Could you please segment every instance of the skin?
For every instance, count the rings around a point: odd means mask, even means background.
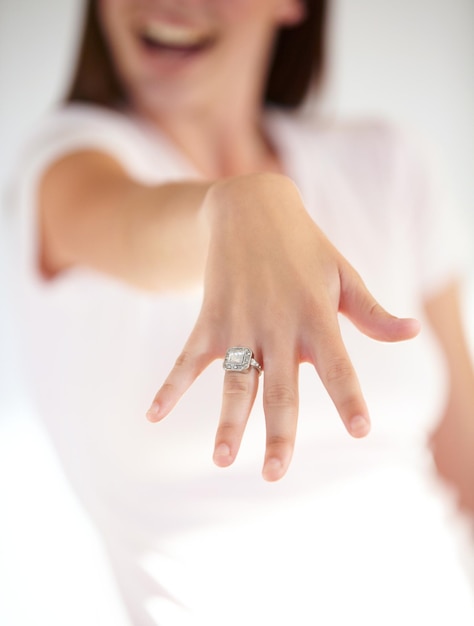
[[[165,418],[203,369],[233,345],[250,345],[265,371],[263,396],[267,433],[263,477],[271,481],[280,479],[288,468],[293,450],[298,414],[297,368],[302,361],[313,363],[351,436],[366,436],[371,423],[355,372],[340,335],[337,317],[341,311],[364,333],[381,341],[400,341],[416,336],[420,325],[413,319],[399,319],[387,313],[366,289],[360,277],[308,216],[295,185],[282,171],[278,156],[262,131],[260,102],[271,46],[278,27],[305,18],[299,0],[197,0],[179,3],[132,0],[101,0],[101,20],[123,82],[127,86],[132,110],[160,128],[176,145],[202,175],[202,180],[145,187],[130,179],[117,162],[105,154],[84,151],[65,156],[50,167],[43,177],[40,194],[43,272],[52,278],[71,265],[84,264],[140,287],[157,291],[186,288],[197,283],[205,285],[202,309],[192,333],[147,414],[151,422]],[[222,406],[215,442],[214,462],[225,467],[235,459],[260,380],[254,370],[248,375],[225,373]],[[183,55],[169,53],[147,57],[135,33],[149,19],[193,28],[214,41],[203,54]],[[468,357],[465,350],[459,362],[459,353],[447,355],[454,381],[453,394],[444,424],[449,432],[471,428],[474,400],[466,391],[474,378],[456,375]],[[450,318],[459,314],[457,300],[450,290],[427,303],[434,329],[443,334],[443,345],[450,346],[454,329],[438,311],[447,307]],[[465,346],[461,328],[457,339]],[[457,474],[465,476],[463,461]],[[471,437],[465,453],[473,450]]]
[[[457,282],[452,282],[426,302],[425,306],[428,319],[435,330],[445,355],[448,367],[450,384],[447,403],[441,420],[430,440],[430,446],[440,474],[447,483],[454,488],[460,508],[466,512],[474,522],[474,370],[464,331],[459,298],[460,286]]]

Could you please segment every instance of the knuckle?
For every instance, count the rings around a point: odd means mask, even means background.
[[[328,383],[346,381],[353,377],[353,369],[351,363],[347,359],[343,358],[339,358],[332,361],[327,368],[325,374],[326,382]]]
[[[293,443],[292,444],[292,439],[289,435],[279,434],[273,434],[268,436],[266,442],[267,450],[286,448],[292,447]]]
[[[178,357],[177,358],[175,364],[175,368],[179,368],[179,369],[187,366],[192,362],[193,358],[190,352],[188,351],[182,351]]]
[[[297,401],[297,394],[295,389],[288,385],[282,384],[274,384],[267,387],[264,393],[264,403],[267,408],[278,407],[290,407],[296,405]]]
[[[238,429],[238,425],[230,420],[225,420],[220,423],[218,429],[216,439],[220,440],[227,441],[235,434]]]
[[[161,388],[158,395],[161,396],[171,396],[175,395],[176,391],[176,385],[170,382],[165,382],[161,387]]]
[[[383,316],[387,314],[385,310],[379,303],[375,301],[371,304],[369,312],[369,316],[374,317],[378,317]]]

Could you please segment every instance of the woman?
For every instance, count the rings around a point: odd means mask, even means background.
[[[418,159],[403,134],[380,123],[317,129],[280,109],[298,107],[322,67],[324,3],[295,0],[207,0],[177,3],[158,0],[102,0],[90,3],[78,66],[66,108],[49,117],[33,143],[23,171],[18,250],[23,254],[19,282],[25,311],[36,311],[25,330],[37,400],[70,479],[101,532],[133,624],[388,623],[416,623],[439,619],[462,625],[472,619],[472,599],[445,522],[449,503],[435,486],[426,441],[440,419],[433,447],[439,467],[455,486],[461,506],[473,513],[473,374],[460,321],[456,287],[461,266],[457,248],[446,235],[441,205]],[[370,341],[397,342],[417,336],[419,323],[387,314],[370,293],[390,308],[429,319],[444,352],[446,372],[430,332],[397,346]],[[224,389],[213,454],[216,466],[231,467],[225,474],[210,466],[207,447],[214,436],[220,368],[215,359],[224,359]],[[148,411],[149,422],[139,419],[159,380],[165,380]],[[327,398],[331,399],[352,439],[344,436]],[[264,440],[263,477],[273,485],[255,479]],[[359,380],[375,421],[369,438],[370,418]],[[289,472],[299,415],[298,444]]]

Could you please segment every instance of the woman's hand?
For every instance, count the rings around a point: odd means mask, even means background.
[[[298,410],[298,368],[301,361],[313,363],[350,434],[356,437],[364,437],[370,430],[369,414],[360,389],[357,377],[343,343],[338,324],[338,312],[343,313],[364,333],[377,340],[396,341],[412,338],[420,328],[416,320],[395,318],[386,312],[367,290],[358,274],[331,244],[306,212],[296,187],[288,177],[275,174],[256,174],[222,181],[210,187],[203,206],[203,216],[209,222],[210,238],[204,285],[204,297],[200,315],[183,351],[156,397],[147,415],[151,421],[158,421],[167,415],[201,372],[216,358],[223,358],[228,348],[234,346],[249,346],[264,370],[264,389],[263,396],[267,437],[263,475],[266,480],[277,480],[283,476],[289,465],[295,440]],[[214,460],[218,466],[229,466],[235,459],[256,394],[259,378],[255,367],[249,373],[225,372],[221,414],[215,442]]]

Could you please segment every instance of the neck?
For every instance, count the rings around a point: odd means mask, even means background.
[[[213,179],[262,171],[281,171],[276,152],[266,136],[263,126],[262,112],[259,94],[246,102],[235,100],[235,89],[232,96],[223,97],[218,101],[204,103],[200,106],[191,107],[177,111],[167,110],[155,115],[143,110],[138,112],[165,133],[183,154],[204,177]]]

